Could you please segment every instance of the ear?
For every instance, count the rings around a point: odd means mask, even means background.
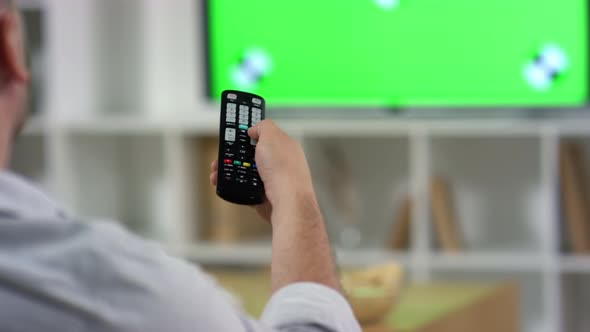
[[[16,81],[22,83],[27,83],[29,79],[29,74],[25,64],[24,49],[22,41],[22,34],[19,17],[17,13],[11,10],[0,10],[0,71],[7,81]]]

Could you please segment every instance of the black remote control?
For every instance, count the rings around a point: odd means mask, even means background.
[[[220,123],[220,136],[218,161],[217,195],[223,199],[230,202],[243,205],[254,205],[261,204],[264,199],[264,186],[259,176],[255,158],[255,151],[256,141],[250,138],[247,133],[248,129],[261,121],[265,118],[265,102],[263,98],[253,94],[238,91],[228,90],[222,93]]]

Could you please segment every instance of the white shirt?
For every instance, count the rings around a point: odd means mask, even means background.
[[[7,172],[0,172],[0,332],[42,331],[135,332],[215,332],[232,331],[239,332],[280,331],[359,332],[360,328],[346,300],[337,292],[320,284],[300,283],[285,287],[274,294],[267,305],[260,322],[248,317],[214,281],[197,267],[182,260],[167,255],[159,246],[132,235],[113,223],[83,223],[69,217],[45,195],[22,179]]]

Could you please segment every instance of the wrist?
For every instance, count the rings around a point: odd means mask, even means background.
[[[321,212],[314,192],[311,187],[305,188],[306,187],[297,188],[291,187],[294,189],[290,191],[281,191],[271,203],[273,207],[273,211],[272,222],[273,226],[280,224],[282,219],[299,220],[296,222],[307,221],[322,222]]]

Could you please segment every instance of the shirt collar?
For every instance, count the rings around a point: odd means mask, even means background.
[[[57,217],[62,217],[66,214],[58,205],[39,189],[20,176],[9,171],[4,170],[0,172],[0,214],[26,220],[37,219],[62,219]]]

